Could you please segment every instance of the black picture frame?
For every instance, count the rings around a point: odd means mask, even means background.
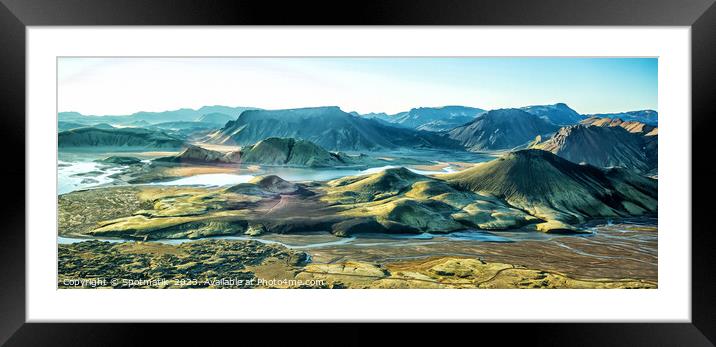
[[[164,345],[182,341],[198,327],[161,324],[51,324],[25,323],[25,211],[25,187],[30,184],[25,173],[25,122],[25,30],[27,26],[86,25],[492,25],[687,26],[691,28],[692,79],[692,159],[691,163],[692,213],[691,323],[644,323],[624,324],[602,323],[576,324],[486,324],[468,327],[452,327],[440,326],[417,330],[427,334],[412,335],[425,342],[436,338],[444,344],[456,337],[464,337],[474,341],[481,336],[503,336],[506,343],[587,346],[713,346],[716,341],[716,284],[713,269],[716,265],[716,241],[708,221],[711,198],[716,191],[711,180],[716,171],[711,164],[712,133],[715,115],[710,104],[716,95],[716,9],[713,0],[599,0],[516,0],[470,1],[466,0],[336,1],[292,1],[134,0],[0,0],[0,120],[6,165],[0,172],[8,197],[3,208],[0,247],[0,341],[9,346],[42,346],[46,345],[101,346],[142,344],[156,338]],[[296,339],[317,328],[299,325],[268,327],[272,334],[256,334],[256,325],[203,325],[201,335],[209,340],[219,336],[234,336],[233,344],[257,342],[270,338],[271,344],[301,342]],[[342,336],[341,344],[365,345],[379,338],[382,342],[405,341],[405,335],[395,333],[403,327],[364,325],[336,325],[319,329],[333,336]]]

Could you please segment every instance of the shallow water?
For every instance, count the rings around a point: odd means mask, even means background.
[[[117,166],[111,167],[95,162],[70,162],[58,161],[57,195],[68,193],[76,190],[94,187],[105,184],[115,181],[108,176],[124,171],[126,167]],[[97,174],[86,175],[86,174],[96,172]]]
[[[380,172],[392,168],[396,168],[399,166],[383,166],[363,170],[349,169],[323,169],[272,167],[262,167],[258,175],[273,174],[278,176],[288,181],[300,182],[303,181],[323,181],[335,179],[347,176],[352,176],[370,174]],[[217,174],[201,174],[170,181],[151,183],[153,185],[187,185],[213,187],[231,185],[248,182],[257,175],[215,173]],[[424,175],[447,173],[456,171],[448,166],[444,170],[438,171],[429,171],[407,168],[413,172]]]
[[[233,185],[247,182],[257,175],[273,174],[289,181],[325,181],[350,176],[370,174],[398,167],[393,165],[384,166],[365,169],[337,168],[299,168],[262,166],[258,171],[247,174],[220,173],[200,174],[184,177],[169,181],[149,183],[151,185],[183,185],[212,187]],[[117,181],[108,176],[126,171],[128,166],[111,166],[95,162],[95,160],[107,157],[107,153],[89,151],[85,152],[60,152],[58,164],[58,195],[78,190],[106,185]],[[415,169],[407,166],[409,170],[422,175],[449,173],[457,171],[449,165],[441,170],[432,171]],[[121,153],[126,155],[151,158],[161,155],[150,155],[155,152],[148,152],[144,153]],[[482,156],[475,156],[475,160],[482,160]],[[89,176],[81,176],[93,172],[98,172]],[[150,162],[145,158],[144,163]]]

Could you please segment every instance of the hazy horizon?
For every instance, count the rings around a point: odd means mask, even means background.
[[[127,115],[139,112],[159,112],[183,109],[198,109],[205,106],[251,107],[273,109],[337,106],[346,112],[395,114],[419,107],[465,106],[491,109],[564,103],[582,114],[623,112],[647,109],[658,110],[658,58],[349,58],[288,58],[58,58],[58,112],[78,112],[85,115]]]

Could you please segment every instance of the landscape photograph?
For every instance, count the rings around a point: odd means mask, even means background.
[[[658,289],[658,58],[538,57],[62,57],[57,59],[57,288],[67,289]]]

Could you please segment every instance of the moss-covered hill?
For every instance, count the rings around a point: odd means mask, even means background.
[[[621,217],[657,213],[658,184],[655,180],[638,175],[623,169],[609,169],[605,170],[588,165],[579,165],[542,150],[531,149],[514,152],[492,161],[483,163],[464,171],[444,176],[448,183],[455,187],[502,198],[511,205],[524,210],[535,216],[548,221],[538,227],[547,230],[564,228],[573,229],[570,225],[599,217]]]
[[[542,150],[523,150],[455,174],[427,177],[402,168],[389,169],[375,174],[347,177],[327,182],[299,183],[288,182],[277,176],[260,176],[249,182],[226,188],[162,187],[153,186],[106,188],[75,192],[59,196],[59,230],[62,235],[108,237],[135,239],[190,238],[263,232],[285,233],[309,231],[328,231],[341,236],[359,233],[442,233],[467,229],[502,230],[524,227],[547,232],[578,232],[576,224],[598,217],[622,217],[657,213],[657,185],[655,180],[617,169],[605,170],[590,166],[575,164]]]

